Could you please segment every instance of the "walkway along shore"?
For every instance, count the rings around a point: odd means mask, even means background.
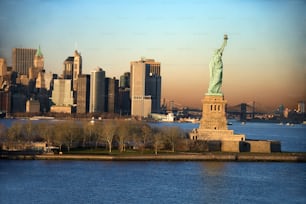
[[[183,153],[171,154],[149,155],[76,155],[72,154],[60,155],[50,155],[46,154],[36,155],[0,155],[0,159],[31,160],[83,160],[106,161],[234,161],[262,162],[306,162],[306,153],[263,153],[257,154],[253,153],[244,154],[246,153],[213,153]]]

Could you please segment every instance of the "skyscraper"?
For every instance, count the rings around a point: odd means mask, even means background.
[[[4,58],[0,58],[0,77],[7,75],[7,69],[6,60]]]
[[[73,97],[71,89],[71,80],[67,79],[54,79],[54,88],[52,92],[52,102],[57,106],[72,106],[73,104]]]
[[[106,98],[106,102],[105,107],[106,105],[106,109],[105,111],[110,113],[114,113],[118,112],[118,93],[119,79],[118,81],[115,77],[113,78],[106,78],[105,83],[106,81],[106,93],[107,97]]]
[[[138,61],[131,62],[131,75],[130,80],[131,92],[131,116],[137,116],[146,117],[152,112],[160,112],[161,85],[160,67],[160,63],[156,62],[152,59],[142,59]]]
[[[120,85],[118,93],[118,113],[121,115],[130,115],[131,113],[131,108],[130,89],[130,72],[127,72],[120,76]]]
[[[30,67],[29,70],[29,79],[37,79],[40,72],[41,73],[43,71],[44,65],[44,58],[40,48],[40,45],[36,52],[34,58],[33,63],[33,67]]]
[[[105,106],[105,71],[102,70],[102,68],[97,68],[97,69],[92,71],[91,73],[90,94],[90,112],[93,113],[100,113],[104,112]]]
[[[33,63],[35,68],[40,69],[38,70],[42,71],[44,67],[44,58],[40,48],[40,45],[34,57],[34,61]]]
[[[73,90],[76,91],[78,86],[77,85],[79,75],[82,74],[82,58],[80,54],[80,53],[76,52],[78,51],[76,49],[74,53],[74,57],[73,74]]]
[[[120,87],[125,88],[130,88],[130,72],[125,72],[124,74],[120,76]]]
[[[89,111],[90,90],[90,75],[79,75],[77,83],[78,87],[77,88],[77,113],[88,113]]]
[[[29,68],[34,66],[34,58],[37,50],[36,49],[24,48],[13,48],[12,53],[12,69],[22,75],[29,75]]]
[[[64,66],[63,75],[64,79],[72,79],[72,87],[73,91],[76,91],[77,89],[77,80],[79,75],[82,74],[82,58],[80,54],[76,49],[73,56],[69,56],[64,62]]]
[[[70,56],[69,57],[68,56],[64,62],[63,78],[66,79],[72,79],[73,77],[73,71],[74,57]]]

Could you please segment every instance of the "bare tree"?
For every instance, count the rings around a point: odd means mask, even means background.
[[[110,154],[112,151],[112,143],[117,130],[117,126],[114,121],[115,120],[108,120],[104,121],[103,138],[107,143],[109,152]]]
[[[60,124],[56,124],[54,128],[54,134],[52,139],[54,143],[54,144],[59,146],[59,150],[60,152],[62,151],[62,147],[65,142],[65,139],[64,138],[66,133],[65,132],[65,128],[67,128],[66,124],[64,123],[58,123]]]
[[[130,123],[130,121],[121,121],[119,122],[117,138],[119,146],[119,151],[121,152],[125,151],[125,145],[127,138],[128,140],[129,133],[130,127],[129,129]]]
[[[179,139],[183,138],[184,134],[184,133],[179,127],[173,126],[171,127],[163,127],[162,130],[165,137],[165,138],[170,145],[172,153],[173,152],[175,152],[175,146],[177,142]]]
[[[23,124],[22,125],[22,130],[21,130],[24,135],[25,138],[23,139],[28,140],[30,140],[32,131],[32,125],[31,121],[27,121],[27,123]]]
[[[158,153],[159,149],[163,147],[163,133],[157,129],[156,128],[154,132],[153,130],[152,139],[153,144],[155,155],[159,154]]]
[[[25,142],[22,132],[22,124],[17,122],[16,122],[12,124],[12,125],[8,130],[8,134],[9,148],[14,147],[12,148],[17,148],[17,144],[23,143]],[[24,148],[24,143],[23,145]]]
[[[89,147],[92,146],[93,143],[96,144],[96,140],[97,140],[96,136],[98,129],[97,131],[97,126],[96,122],[91,121],[89,122],[84,122],[83,125],[83,134],[81,138],[82,140],[82,146],[85,147],[85,146]],[[86,144],[87,142],[87,145]]]
[[[148,140],[152,134],[152,128],[147,124],[143,124],[141,127],[141,135],[143,146],[142,151],[142,153],[144,148],[145,150],[147,143]]]
[[[38,134],[46,141],[48,148],[51,144],[52,138],[54,127],[55,126],[51,123],[40,123],[37,127]]]
[[[73,147],[73,144],[79,135],[79,131],[78,124],[74,121],[65,121],[67,122],[63,123],[64,127],[63,136],[63,140],[66,145],[67,145],[68,151],[69,152],[71,147]]]
[[[94,126],[92,136],[93,140],[94,138],[95,144],[95,149],[97,149],[99,143],[99,141],[100,143],[103,138],[103,134],[104,124],[101,122],[95,122],[93,128]]]

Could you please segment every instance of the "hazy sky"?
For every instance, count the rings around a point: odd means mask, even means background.
[[[306,100],[306,1],[300,0],[232,0],[216,1],[194,0],[156,0],[152,1],[128,0],[0,0],[0,57],[5,57],[11,66],[11,55],[13,47],[36,48],[40,45],[45,58],[45,69],[58,74],[62,73],[63,63],[68,56],[72,56],[75,49],[79,50],[83,58],[83,73],[88,73],[98,66],[105,70],[108,77],[118,77],[130,69],[130,61],[135,61],[143,57],[152,58],[161,63],[162,87],[162,97],[180,104],[193,107],[201,107],[201,100],[207,91],[209,78],[209,72],[208,65],[214,50],[220,47],[225,33],[230,37],[223,56],[224,69],[222,90],[230,106],[243,102],[256,101],[257,106],[266,107],[276,107],[281,104],[294,109],[298,101]]]

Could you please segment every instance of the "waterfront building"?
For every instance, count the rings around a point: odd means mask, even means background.
[[[0,58],[0,77],[6,76],[7,74],[7,67],[6,60],[4,58]]]
[[[160,62],[156,62],[152,59],[146,59],[142,58],[141,60],[131,62],[131,71],[130,82],[131,90],[130,94],[131,100],[131,115],[134,116],[147,117],[151,112],[156,113],[160,112],[161,87],[160,64]]]
[[[79,75],[82,74],[82,58],[80,54],[76,49],[73,56],[68,56],[64,62],[63,78],[66,79],[72,79],[72,87],[73,91],[76,91],[77,89],[77,80]]]
[[[11,111],[11,91],[1,90],[0,91],[0,112],[10,113]]]
[[[29,68],[34,66],[34,58],[37,51],[36,49],[26,48],[13,48],[12,53],[12,69],[17,72],[21,75],[25,75],[28,76],[29,74]]]
[[[118,112],[118,93],[119,79],[118,81],[115,77],[113,78],[106,78],[105,80],[106,84],[106,94],[105,111],[110,113],[114,113]]]
[[[93,113],[100,113],[104,112],[105,108],[105,71],[98,67],[97,69],[92,71],[91,73],[90,86],[90,112]]]
[[[44,87],[47,91],[51,90],[51,84],[53,83],[53,79],[56,78],[52,72],[44,72],[43,74],[45,83],[45,87]]]
[[[120,76],[120,87],[123,88],[130,88],[130,72],[125,72],[124,74]]]
[[[36,80],[36,87],[37,89],[41,89],[46,87],[46,85],[44,77],[44,72],[39,72]]]
[[[79,75],[77,82],[77,113],[88,113],[89,111],[90,92],[90,75]]]
[[[73,75],[73,71],[74,57],[70,56],[66,58],[66,61],[65,59],[63,66],[64,64],[63,77],[65,79],[72,79]]]
[[[33,63],[33,67],[30,67],[29,70],[29,79],[37,79],[39,73],[43,71],[44,65],[44,58],[40,48],[40,45],[36,52],[34,58]]]
[[[26,105],[26,112],[29,113],[39,113],[40,111],[40,102],[37,100],[29,99],[31,100],[27,100]]]
[[[55,79],[54,81],[54,85],[52,93],[52,103],[58,106],[72,106],[73,104],[73,95],[71,89],[71,80],[69,79]]]
[[[13,93],[12,95],[11,102],[12,106],[11,104],[11,111],[12,113],[25,112],[26,110],[26,101],[27,99],[25,95],[21,93]]]
[[[124,88],[120,87],[118,93],[118,113],[121,115],[131,115],[131,107],[130,92],[130,88]]]
[[[43,70],[44,66],[44,58],[40,48],[40,46],[39,46],[34,57],[34,61],[33,62],[34,68],[36,68],[40,70],[41,71]]]
[[[74,112],[73,107],[71,106],[59,106],[53,105],[52,107],[51,105],[50,112],[57,113],[63,113],[72,114],[70,113]]]
[[[304,101],[300,101],[299,103],[298,101],[298,105],[297,112],[300,113],[305,113],[305,102]]]
[[[73,91],[76,91],[78,86],[77,85],[79,75],[82,74],[82,58],[80,53],[75,50],[74,55],[73,73]]]

